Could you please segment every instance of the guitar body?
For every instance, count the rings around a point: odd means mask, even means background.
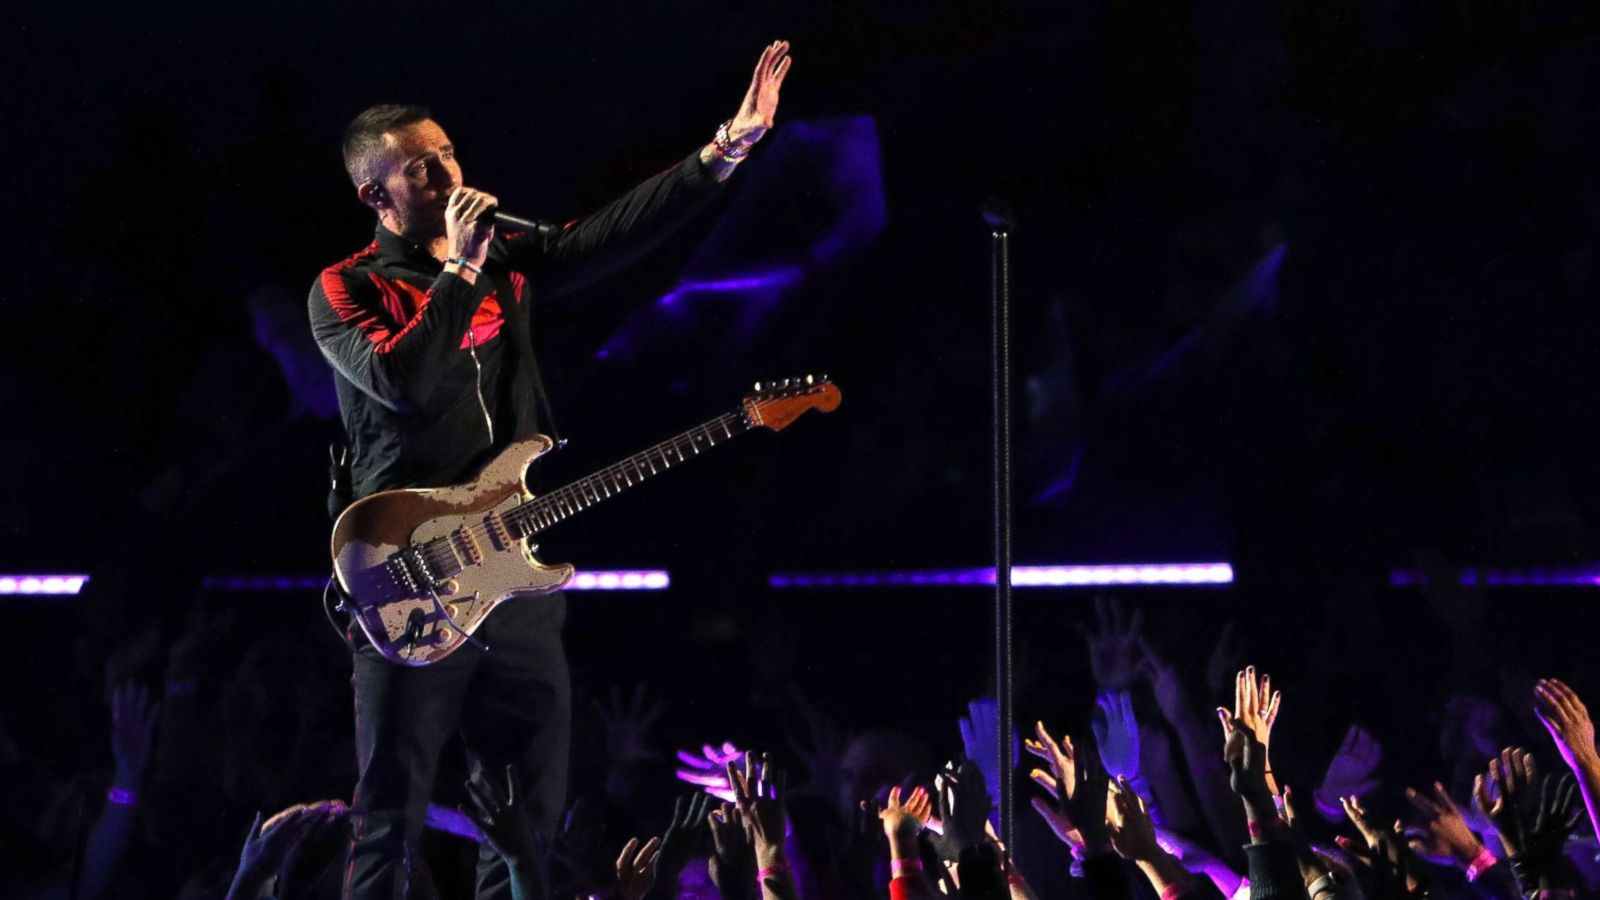
[[[572,565],[546,565],[537,560],[525,541],[513,538],[501,519],[505,513],[533,498],[525,489],[525,470],[554,445],[548,437],[538,435],[511,445],[483,467],[469,483],[444,488],[396,489],[369,495],[348,507],[335,524],[331,545],[336,577],[349,598],[355,619],[374,646],[386,659],[408,666],[425,666],[457,650],[499,604],[516,597],[547,594],[562,588],[575,575]],[[405,577],[393,560],[399,550],[428,543],[461,564],[460,570],[430,586],[427,579]]]

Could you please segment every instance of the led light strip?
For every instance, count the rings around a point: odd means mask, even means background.
[[[1234,577],[1232,566],[1226,562],[1172,563],[1024,566],[1012,567],[1012,582],[1015,587],[1090,587],[1132,585],[1208,586],[1232,584]],[[992,586],[996,581],[994,568],[816,573],[775,573],[769,576],[769,586],[779,589],[803,588],[941,586]]]
[[[578,591],[605,590],[663,590],[670,587],[670,576],[667,570],[599,570],[579,572],[564,589]],[[205,587],[226,591],[271,591],[322,590],[327,581],[327,576],[209,576],[202,581]]]
[[[1586,566],[1515,569],[1462,569],[1459,574],[1460,584],[1466,586],[1505,587],[1600,587],[1600,565],[1591,564]],[[1422,586],[1429,583],[1428,577],[1420,570],[1404,569],[1391,572],[1390,585],[1400,587]]]
[[[81,574],[49,574],[45,575],[0,575],[0,595],[77,595],[89,581],[89,576]]]

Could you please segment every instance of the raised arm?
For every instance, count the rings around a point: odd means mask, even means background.
[[[506,766],[503,782],[484,769],[475,770],[464,786],[473,804],[466,811],[482,832],[483,840],[502,860],[508,868],[510,889],[513,900],[545,900],[549,878],[544,870],[545,847],[529,821],[525,804],[525,795],[514,767]]]
[[[1583,814],[1576,804],[1577,786],[1571,773],[1562,773],[1560,777],[1540,773],[1532,755],[1519,748],[1507,748],[1489,762],[1487,775],[1478,775],[1474,784],[1474,804],[1492,823],[1507,853],[1507,861],[1525,898],[1544,897],[1557,890],[1572,890],[1562,863],[1563,845]]]
[[[139,797],[148,765],[160,705],[152,702],[146,689],[130,682],[118,686],[112,696],[112,745],[116,771],[107,795],[108,802],[92,827],[84,851],[84,862],[75,896],[86,898],[100,898],[113,887],[115,875],[131,844]]]
[[[1596,751],[1594,726],[1585,706],[1576,693],[1562,681],[1555,679],[1542,679],[1535,687],[1535,711],[1555,742],[1563,759],[1575,775],[1591,822],[1600,834],[1600,755]]]
[[[1292,834],[1287,824],[1279,817],[1267,779],[1266,749],[1249,727],[1236,719],[1228,709],[1217,709],[1225,736],[1223,759],[1229,771],[1230,786],[1242,803],[1251,840],[1247,848],[1252,900],[1308,900],[1309,896],[1301,874]]]
[[[576,290],[635,261],[658,244],[714,196],[717,185],[726,180],[773,124],[783,83],[792,64],[787,41],[776,41],[764,48],[737,113],[718,128],[713,139],[666,171],[659,173],[597,211],[568,224],[553,235],[526,233],[508,235],[504,245],[507,261],[513,268],[533,274],[539,294],[546,297]]]
[[[1109,824],[1110,840],[1118,855],[1135,864],[1146,877],[1155,893],[1165,900],[1201,893],[1212,898],[1220,898],[1220,893],[1208,880],[1195,878],[1179,859],[1160,846],[1145,802],[1126,778],[1119,777],[1110,787],[1113,815]]]

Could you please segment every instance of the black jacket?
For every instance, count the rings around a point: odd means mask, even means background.
[[[592,215],[570,223],[553,234],[496,233],[482,274],[473,285],[450,273],[421,246],[380,226],[372,243],[364,250],[324,270],[310,289],[309,312],[314,338],[335,371],[343,424],[349,441],[354,497],[402,486],[443,486],[461,481],[499,449],[538,430],[538,379],[531,348],[532,310],[541,302],[628,264],[656,243],[714,195],[718,184],[699,162],[697,153],[646,181]]]

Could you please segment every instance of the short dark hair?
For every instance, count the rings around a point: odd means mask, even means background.
[[[372,176],[372,162],[385,147],[385,134],[432,118],[429,110],[421,106],[401,104],[379,104],[362,111],[350,124],[345,131],[342,148],[345,167],[353,183],[357,186]]]

